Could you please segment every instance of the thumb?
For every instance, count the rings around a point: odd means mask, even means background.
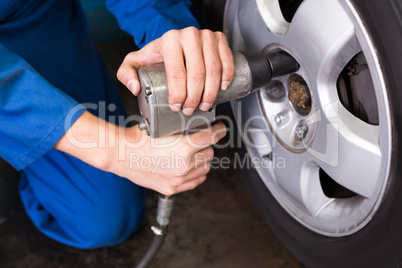
[[[158,39],[150,43],[139,51],[132,52],[127,54],[117,72],[117,76],[118,80],[122,83],[136,96],[140,93],[140,85],[137,74],[136,69],[140,68],[140,67],[154,64],[164,61],[159,51]]]

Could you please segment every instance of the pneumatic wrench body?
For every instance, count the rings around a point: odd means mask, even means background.
[[[212,107],[209,111],[202,111],[197,108],[191,116],[184,115],[181,111],[175,112],[170,109],[168,102],[168,90],[165,69],[163,63],[142,67],[138,71],[138,75],[141,87],[140,93],[138,97],[140,111],[143,119],[139,124],[141,129],[146,129],[148,134],[155,138],[179,133],[204,126],[215,121],[215,111],[214,107],[218,104],[244,97],[253,91],[258,89],[268,84],[272,78],[298,71],[299,65],[296,60],[284,51],[280,51],[267,55],[257,52],[239,52],[234,54],[235,75],[229,87],[225,90],[220,90],[216,99]]]

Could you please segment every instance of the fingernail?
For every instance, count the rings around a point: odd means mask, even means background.
[[[229,81],[222,81],[221,88],[223,90],[225,90],[229,87],[230,83]]]
[[[139,94],[140,88],[139,89],[137,82],[136,84],[136,80],[132,79],[127,83],[127,84],[128,89],[136,96]]]
[[[199,109],[203,111],[206,111],[210,109],[212,105],[211,103],[202,102],[199,106]]]
[[[194,108],[187,108],[183,109],[183,114],[187,115],[187,116],[191,115],[194,111]]]
[[[171,104],[170,106],[171,110],[176,112],[180,110],[181,108],[181,104]]]

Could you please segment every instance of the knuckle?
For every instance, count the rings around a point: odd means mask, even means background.
[[[168,76],[174,79],[182,79],[186,78],[186,70],[183,68],[172,68],[174,69],[170,69],[169,72]]]
[[[224,33],[220,31],[216,31],[215,33],[214,31],[215,37],[219,40],[226,39],[226,37]]]
[[[183,165],[185,166],[180,167],[180,168],[177,173],[177,176],[185,176],[189,173],[190,169],[190,166],[187,164]],[[182,178],[183,180],[185,179],[183,178]],[[192,158],[187,158],[190,159]]]
[[[183,30],[186,34],[197,36],[199,34],[199,30],[196,28],[192,26],[188,27]]]
[[[188,161],[188,160],[192,158],[194,154],[192,152],[191,145],[187,143],[187,139],[186,141],[183,145],[182,143],[181,152],[181,154],[184,160]],[[187,135],[186,138],[188,137]]]
[[[206,157],[209,159],[213,158],[214,156],[214,151],[211,145],[208,149],[207,147],[206,153]]]
[[[205,29],[201,31],[201,32],[203,39],[212,40],[210,39],[215,39],[215,35],[211,30]]]
[[[185,180],[184,179],[183,177],[176,177],[171,180],[171,185],[177,187],[183,184]]]
[[[163,34],[162,37],[163,39],[176,38],[178,36],[179,32],[179,30],[173,29],[171,30],[170,30]]]
[[[188,175],[189,171],[190,173],[190,168],[189,166],[185,166],[187,167],[183,167],[179,172],[178,170],[178,175],[182,177],[181,182],[182,185],[185,181],[184,176]]]
[[[164,189],[162,193],[165,195],[170,196],[177,194],[178,192],[176,188],[176,187],[169,186],[165,189]]]
[[[206,67],[207,73],[208,75],[215,76],[219,76],[221,75],[222,67],[220,63],[216,62],[212,63],[207,65],[209,66]]]
[[[198,68],[192,68],[187,71],[187,74],[188,78],[196,80],[203,80],[205,77],[205,68],[201,67],[196,67]]]

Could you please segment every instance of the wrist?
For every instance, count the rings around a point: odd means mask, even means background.
[[[117,153],[118,137],[119,127],[103,120],[93,115],[86,110],[76,121],[54,147],[59,150],[78,158],[90,165],[102,170],[109,171],[111,167],[114,157]]]
[[[124,177],[124,173],[122,173],[122,167],[129,168],[130,157],[130,153],[139,149],[138,147],[141,143],[140,142],[142,136],[142,132],[137,125],[132,127],[121,127],[115,126],[115,138],[116,142],[115,146],[108,148],[110,149],[108,153],[109,157],[109,162],[104,164],[107,171],[117,174]]]

